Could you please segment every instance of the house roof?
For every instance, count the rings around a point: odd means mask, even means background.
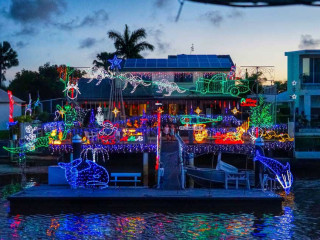
[[[296,55],[294,54],[303,55],[319,55],[320,53],[320,49],[316,49],[314,50],[303,50],[293,51],[285,52],[285,56],[294,55],[292,54]]]
[[[0,103],[9,103],[8,93],[2,89],[0,89]],[[22,100],[14,96],[13,95],[13,100],[17,103],[23,103],[26,102]]]
[[[231,55],[191,55],[181,54],[179,55],[169,55],[167,59],[135,59],[137,58],[126,59],[123,66],[122,71],[228,71],[234,64],[230,56]]]

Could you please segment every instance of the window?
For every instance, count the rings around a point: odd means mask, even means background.
[[[193,82],[193,74],[191,73],[175,73],[174,76],[174,82]]]
[[[305,83],[320,83],[320,57],[303,57],[302,60],[302,82]]]

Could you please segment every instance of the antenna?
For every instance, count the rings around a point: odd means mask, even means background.
[[[194,53],[194,44],[192,43],[190,51],[190,56],[193,51]]]

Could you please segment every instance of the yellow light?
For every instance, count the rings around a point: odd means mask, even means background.
[[[52,131],[50,135],[53,137],[55,137],[57,133],[57,130],[55,129],[53,130]]]
[[[158,113],[162,114],[164,111],[163,112],[162,108],[159,107],[157,111]]]
[[[197,113],[198,116],[202,111],[198,106],[197,109],[196,108],[195,113]]]
[[[235,115],[240,112],[238,110],[236,107],[235,107],[230,111]]]
[[[291,138],[288,134],[289,133],[285,133],[277,134],[275,131],[271,130],[270,131],[266,131],[266,132],[262,134],[262,137],[267,140],[278,140],[280,142],[293,141],[294,139],[295,138]]]
[[[115,107],[113,111],[112,111],[114,114],[116,118],[118,113],[119,115],[120,111]]]
[[[194,132],[194,137],[195,141],[199,143],[205,140],[208,136],[207,130],[205,129],[206,125],[204,124],[196,124],[193,126]]]

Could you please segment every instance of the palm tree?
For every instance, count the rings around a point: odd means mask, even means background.
[[[116,49],[116,54],[126,59],[127,58],[143,58],[143,56],[139,54],[141,51],[148,50],[152,51],[154,50],[154,46],[149,43],[145,41],[141,41],[139,40],[145,39],[147,35],[145,29],[141,28],[136,30],[131,33],[127,25],[125,25],[125,29],[123,35],[121,35],[121,33],[114,31],[109,31],[108,33],[108,37],[113,40],[114,40],[114,45]]]
[[[4,43],[0,43],[0,81],[5,80],[5,76],[4,75],[6,70],[14,66],[18,66],[19,62],[17,58],[18,56],[16,52],[11,47],[10,43],[6,41],[2,42]]]
[[[113,57],[115,54],[116,53],[102,52],[98,54],[97,55],[97,59],[93,61],[94,66],[99,68],[102,67],[106,70],[107,70],[107,69],[110,64],[108,61],[108,59],[114,58]]]

